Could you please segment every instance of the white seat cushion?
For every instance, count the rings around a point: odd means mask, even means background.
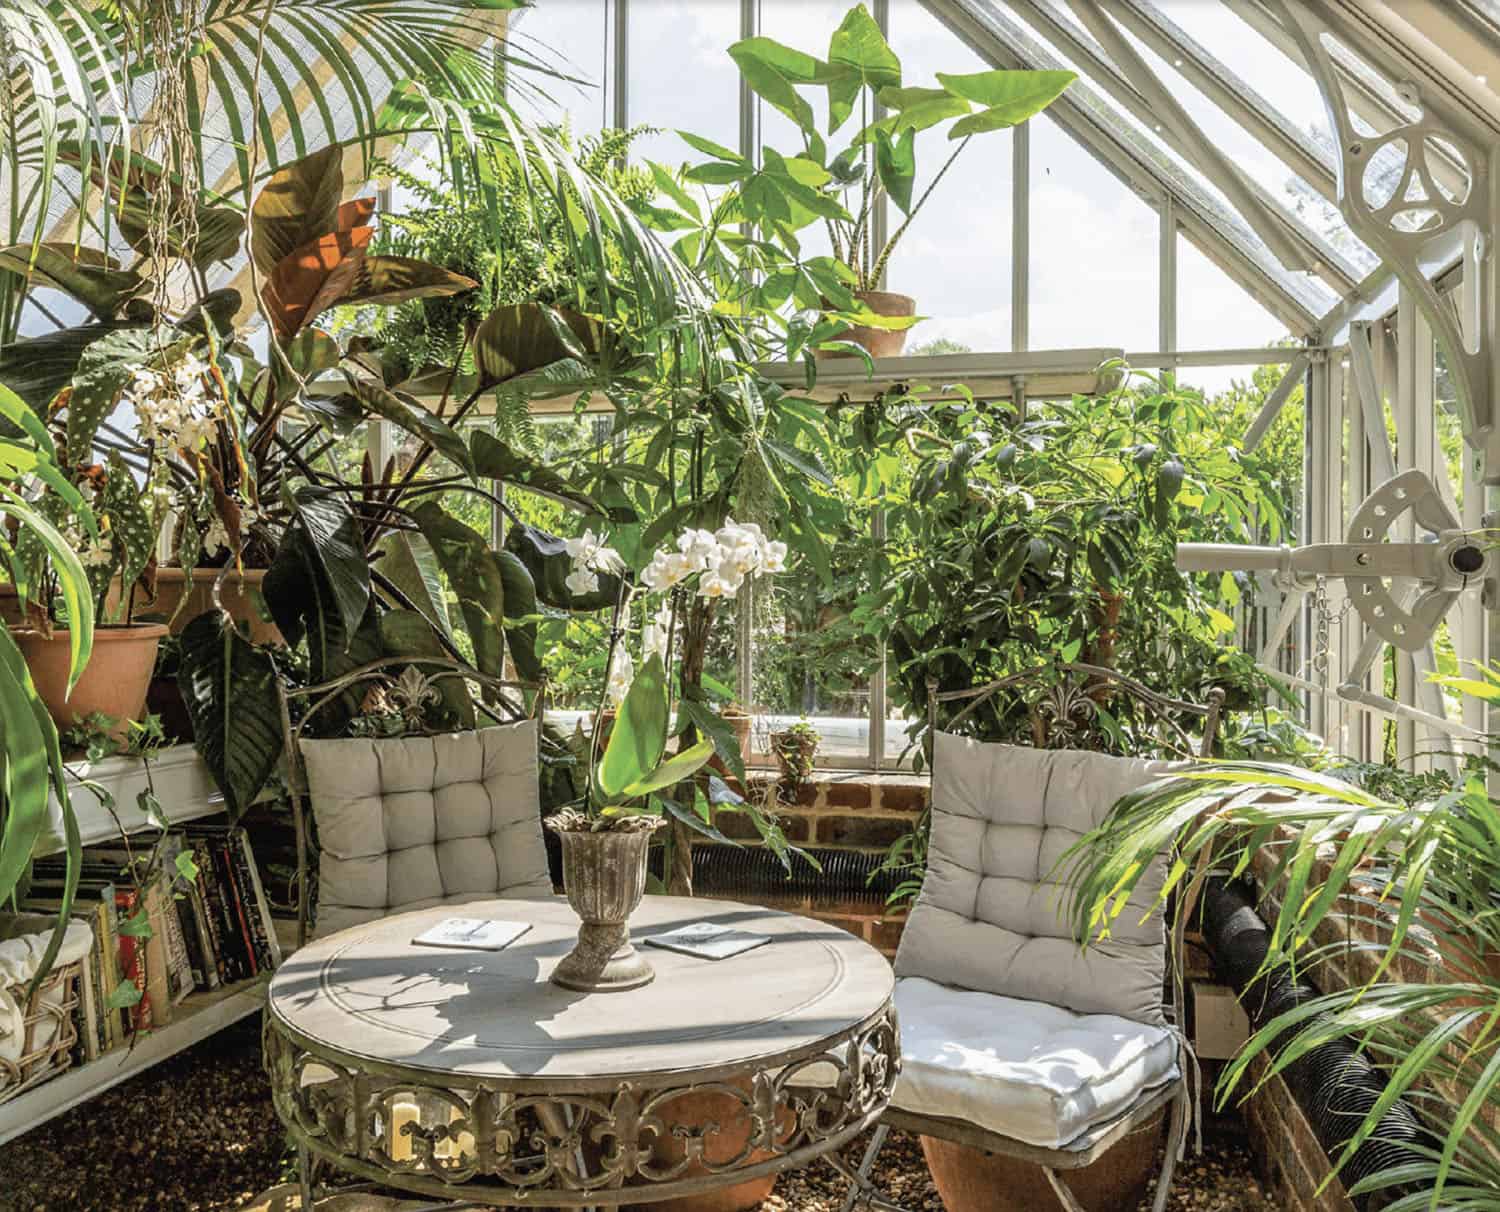
[[[903,1111],[969,1122],[997,1134],[1040,1147],[1057,1149],[1086,1144],[1092,1129],[1105,1125],[1127,1110],[1144,1093],[1177,1078],[1177,1042],[1169,1030],[1112,1015],[1082,1015],[1043,1003],[951,988],[919,977],[898,979],[895,994],[904,1064],[892,1102]]]

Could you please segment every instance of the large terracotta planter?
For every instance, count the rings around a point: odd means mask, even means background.
[[[844,332],[838,338],[863,346],[875,359],[901,356],[907,337],[908,329],[886,330],[857,324]],[[853,295],[879,316],[901,317],[915,315],[917,305],[912,297],[889,291],[857,291]],[[820,358],[852,357],[856,355],[832,351],[819,351],[816,356]]]
[[[920,1141],[928,1169],[947,1212],[1065,1212],[1042,1169],[1033,1163],[922,1135]],[[1157,1116],[1114,1146],[1090,1166],[1060,1172],[1085,1212],[1116,1212],[1137,1207],[1157,1170],[1157,1152],[1165,1126],[1165,1114]]]
[[[213,609],[213,583],[222,570],[198,568],[187,574],[182,568],[159,568],[156,573],[156,594],[148,600],[138,593],[135,603],[135,612],[162,616],[168,619],[172,635],[180,634],[193,619]],[[220,603],[237,623],[248,624],[250,638],[258,644],[281,646],[284,640],[274,624],[262,618],[262,611],[258,598],[266,572],[262,569],[249,569],[242,573],[232,570],[225,575],[220,591]]]
[[[571,990],[586,992],[615,992],[641,987],[656,978],[650,963],[631,943],[628,919],[640,903],[646,888],[648,851],[652,834],[662,822],[638,818],[645,827],[595,832],[571,829],[556,829],[561,842],[564,892],[580,920],[578,942],[552,973],[551,982]]]
[[[58,627],[50,635],[34,630],[15,630],[12,634],[27,664],[38,693],[60,730],[73,726],[77,720],[97,712],[122,721],[114,732],[123,736],[128,722],[142,717],[160,640],[168,634],[167,627],[157,624],[142,624],[118,627],[104,626],[95,627],[92,655],[71,695],[66,692],[71,660],[68,630]]]
[[[703,1128],[703,1160],[711,1165],[723,1165],[738,1158],[751,1138],[753,1126],[745,1101],[724,1091],[696,1091],[675,1096],[667,1108],[657,1107],[657,1113],[669,1113],[673,1123]],[[759,1208],[771,1194],[779,1175],[771,1174],[719,1190],[649,1204],[627,1205],[629,1212],[745,1212]],[[652,1164],[661,1169],[673,1167],[686,1158],[687,1139],[654,1134],[651,1149]],[[790,1132],[794,1113],[782,1107],[777,1125],[782,1132]],[[749,1098],[753,1090],[748,1079],[736,1079],[729,1083]],[[773,1157],[769,1151],[755,1150],[747,1165]],[[690,1163],[686,1176],[704,1173],[701,1163]]]

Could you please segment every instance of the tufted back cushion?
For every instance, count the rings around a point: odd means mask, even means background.
[[[920,977],[965,989],[1048,1003],[1085,1014],[1117,1014],[1146,1024],[1161,1025],[1165,943],[1160,913],[1151,912],[1165,875],[1165,856],[1160,857],[1113,926],[1111,940],[1081,950],[1060,915],[1066,910],[1065,888],[1048,879],[1061,855],[1079,838],[1102,821],[1119,798],[1172,770],[1172,764],[1079,751],[1035,749],[984,743],[939,732],[934,741],[932,827],[927,873],[895,958],[897,976]]]
[[[537,895],[552,892],[540,820],[537,723],[527,722],[427,737],[388,739],[303,740],[300,747],[320,844],[318,934],[408,909],[508,894]]]

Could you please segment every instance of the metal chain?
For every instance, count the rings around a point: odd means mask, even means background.
[[[1316,583],[1313,606],[1315,634],[1311,665],[1315,681],[1326,687],[1327,681],[1329,657],[1330,611],[1325,578],[1319,577]]]

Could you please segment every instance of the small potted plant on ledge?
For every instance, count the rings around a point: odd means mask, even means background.
[[[1071,71],[994,70],[968,74],[937,73],[936,86],[912,86],[903,79],[902,64],[863,3],[850,9],[831,39],[825,60],[759,35],[728,48],[747,86],[795,124],[803,145],[779,151],[766,146],[759,164],[713,142],[682,132],[687,142],[713,159],[686,172],[690,182],[731,187],[729,203],[740,215],[798,258],[793,265],[767,266],[764,302],[775,310],[790,296],[801,309],[825,314],[808,346],[836,356],[857,345],[875,357],[898,356],[917,314],[913,298],[881,288],[892,253],[951,166],[976,135],[1017,126],[1046,108],[1077,76]],[[921,192],[917,193],[917,134],[946,125],[949,150]],[[797,233],[820,222],[827,228],[833,257],[801,261]],[[809,94],[826,94],[827,136],[835,136],[854,117],[853,132],[842,149],[831,147],[821,132]],[[888,239],[876,236],[878,203],[886,196],[901,213]]]
[[[813,773],[815,759],[820,743],[820,734],[810,722],[802,720],[784,729],[772,732],[770,738],[771,748],[787,791],[792,795],[796,794]]]
[[[652,653],[632,679],[620,705],[603,752],[591,771],[586,799],[581,809],[564,809],[547,819],[562,843],[564,889],[581,922],[577,945],[556,967],[551,981],[567,988],[589,992],[627,990],[649,983],[655,975],[647,959],[631,946],[628,920],[645,893],[648,850],[652,834],[667,821],[658,798],[678,783],[695,775],[714,753],[713,742],[705,740],[672,756],[666,755],[670,714],[665,670],[659,655]]]

